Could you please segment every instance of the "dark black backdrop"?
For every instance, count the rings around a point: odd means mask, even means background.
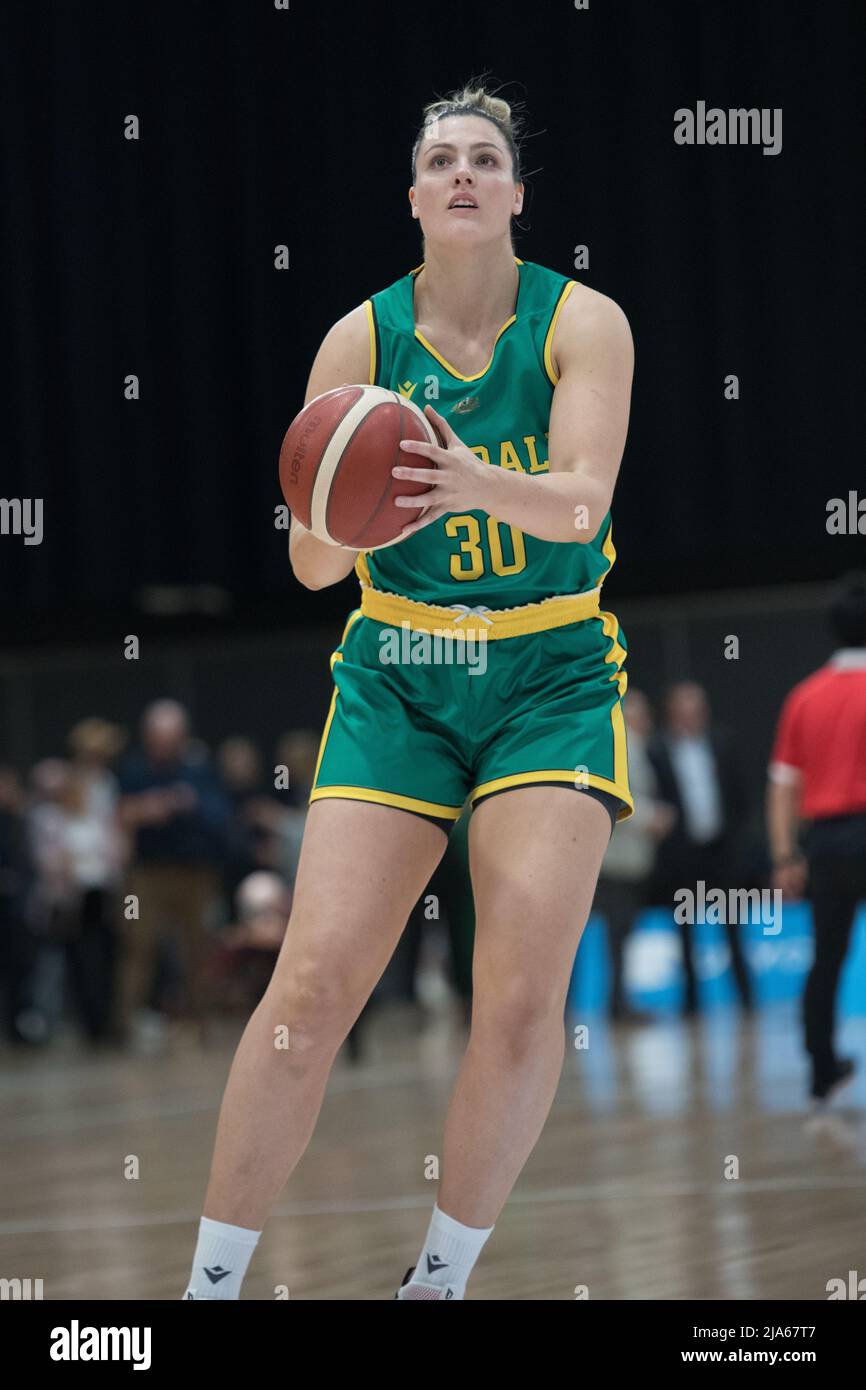
[[[631,321],[637,351],[631,431],[613,509],[619,558],[607,597],[834,577],[864,556],[865,538],[827,536],[826,500],[866,486],[862,446],[864,6],[858,2],[593,0],[587,13],[568,3],[371,5],[293,0],[287,12],[267,1],[61,4],[5,6],[0,78],[0,308],[11,359],[0,380],[1,496],[44,497],[45,538],[39,547],[1,536],[2,619],[7,642],[52,641],[147,629],[139,608],[144,585],[217,585],[229,595],[228,615],[201,620],[213,627],[323,622],[354,605],[354,581],[311,595],[289,574],[285,534],[273,529],[278,443],[300,404],[316,345],[335,318],[419,262],[418,228],[408,216],[409,154],[423,103],[485,68],[529,109],[528,196],[517,253],[580,278],[619,301]],[[673,142],[674,110],[704,100],[708,106],[783,108],[783,152],[765,157],[759,147],[679,147]],[[572,247],[589,244],[590,270],[573,272]],[[140,375],[141,401],[123,399],[126,373]],[[723,377],[740,376],[740,402],[723,400]],[[273,246],[290,246],[290,270],[274,270]],[[141,120],[140,141],[122,138],[128,113]]]

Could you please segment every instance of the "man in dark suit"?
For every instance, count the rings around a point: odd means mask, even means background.
[[[665,699],[665,725],[647,749],[656,774],[659,798],[675,807],[678,816],[672,831],[659,847],[654,896],[658,902],[673,906],[676,890],[689,889],[695,893],[698,880],[705,881],[707,893],[712,887],[727,891],[736,884],[735,832],[747,812],[747,800],[732,739],[724,730],[711,725],[707,694],[697,682],[685,681],[672,685]],[[752,1008],[752,988],[740,941],[738,922],[726,920],[725,925],[736,987],[743,1009]],[[686,983],[684,1014],[693,1015],[698,1009],[690,924],[680,923]]]

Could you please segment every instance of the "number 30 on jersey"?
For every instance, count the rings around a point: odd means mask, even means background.
[[[523,531],[498,521],[492,516],[486,516],[487,547],[482,546],[481,525],[477,517],[471,514],[449,516],[444,524],[448,537],[458,539],[460,550],[450,556],[450,574],[452,579],[460,581],[478,580],[485,572],[506,576],[521,572],[526,565]],[[503,551],[501,526],[510,537],[510,561],[506,560]]]

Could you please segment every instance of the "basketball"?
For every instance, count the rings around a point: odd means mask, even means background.
[[[361,550],[374,550],[394,541],[406,525],[417,519],[417,512],[393,504],[397,495],[424,495],[431,489],[423,483],[393,478],[392,467],[401,463],[419,467],[435,466],[432,460],[400,451],[400,441],[406,439],[440,443],[432,426],[417,405],[394,391],[377,386],[347,385],[328,391],[309,402],[290,425],[280,450],[279,469],[281,490],[293,515],[321,541]]]

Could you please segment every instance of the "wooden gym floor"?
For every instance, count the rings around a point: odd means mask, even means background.
[[[737,1012],[711,1013],[692,1025],[673,1020],[627,1031],[593,1023],[589,1050],[568,1052],[550,1119],[469,1281],[470,1300],[571,1300],[584,1284],[591,1299],[825,1299],[827,1280],[866,1270],[866,1019],[846,1023],[842,1049],[860,1058],[861,1072],[821,1119],[810,1117],[795,1011],[786,1005],[744,1023]],[[167,1055],[86,1054],[71,1034],[41,1054],[5,1048],[0,1059],[0,1277],[43,1278],[45,1299],[122,1300],[180,1299],[186,1284],[209,1166],[218,1108],[240,1024],[226,1023],[209,1051],[180,1043]],[[444,1113],[466,1032],[451,1004],[420,1023],[411,1009],[381,1009],[368,1019],[361,1062],[352,1063],[344,1049],[337,1059],[316,1132],[266,1228],[244,1285],[244,1299],[273,1299],[276,1285],[287,1285],[291,1300],[390,1299],[425,1235],[436,1186],[423,1176],[426,1157],[439,1152]],[[127,1154],[141,1161],[138,1180],[123,1177]],[[729,1155],[739,1160],[739,1178],[725,1178]]]

